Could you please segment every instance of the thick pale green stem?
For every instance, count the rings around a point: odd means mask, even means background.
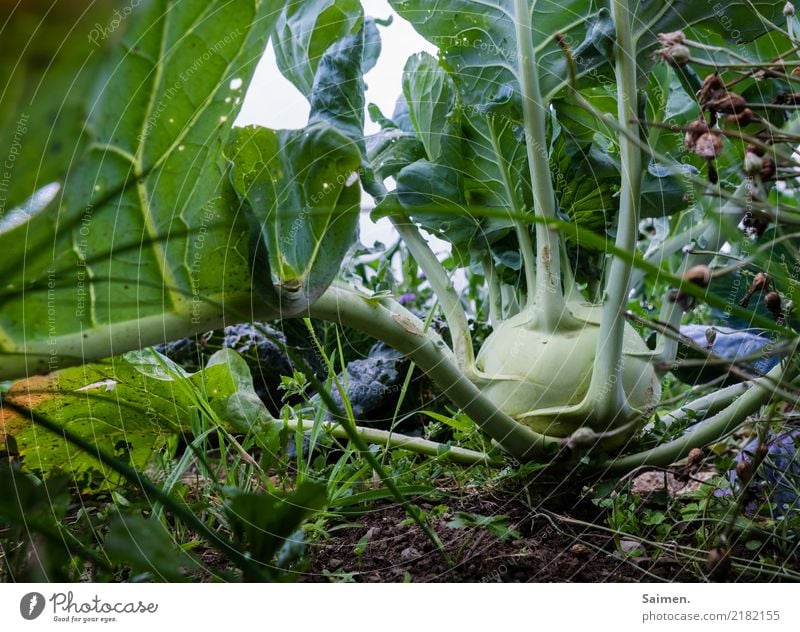
[[[519,313],[521,309],[520,303],[516,288],[508,284],[501,284],[501,295],[503,307],[503,318],[507,319],[512,317]]]
[[[564,294],[568,302],[584,303],[587,299],[582,295],[578,288],[566,251],[562,251],[562,271]]]
[[[458,366],[463,370],[470,370],[474,364],[474,354],[469,326],[465,310],[455,289],[446,271],[416,227],[407,216],[392,215],[390,219],[413,257],[424,272],[439,301],[449,328]]]
[[[512,217],[523,263],[528,299],[528,304],[531,304],[537,283],[536,280],[537,276],[536,271],[537,260],[535,255],[528,224],[516,218]],[[517,197],[514,191],[515,187],[501,148],[497,134],[494,128],[494,121],[490,120],[489,125],[493,148],[499,162],[499,166],[503,181],[504,190],[512,210],[515,214],[520,215],[524,213],[524,208],[517,207]]]
[[[535,215],[547,219],[556,219],[555,192],[552,185],[546,134],[547,104],[543,102],[540,85],[536,76],[537,61],[533,41],[531,9],[527,0],[516,0],[516,31],[519,54],[519,69],[527,153],[532,185]],[[537,304],[535,325],[546,330],[555,331],[572,323],[564,301],[561,282],[561,249],[559,233],[540,221],[536,226],[537,258],[535,291],[528,290],[528,305]]]
[[[486,465],[494,467],[503,466],[504,460],[493,458],[484,453],[452,446],[446,446],[440,443],[416,437],[411,437],[391,432],[358,426],[355,430],[366,443],[380,445],[407,450],[414,453],[438,458],[465,465]],[[349,438],[347,431],[341,425],[330,422],[324,422],[322,429],[337,438],[345,439]],[[290,419],[286,423],[289,429],[302,432],[312,431],[315,427],[315,422]],[[277,424],[283,425],[284,421],[276,421]]]
[[[608,461],[599,467],[608,473],[625,472],[643,466],[665,467],[685,457],[693,448],[697,448],[719,439],[733,431],[750,415],[758,411],[760,407],[768,401],[775,391],[775,385],[783,379],[783,367],[778,365],[764,377],[753,381],[746,393],[738,397],[733,403],[680,438],[647,451]]]
[[[621,258],[616,257],[612,260],[608,274],[602,316],[591,384],[588,397],[593,401],[603,401],[604,414],[611,419],[619,412],[625,410],[626,406],[621,377],[621,363],[625,322],[624,313],[631,287],[632,266]],[[628,7],[628,0],[613,0],[612,13],[616,31],[616,64],[618,124],[633,135],[639,134],[636,125],[630,121],[637,119],[637,68],[631,28],[631,13]],[[640,209],[642,164],[641,153],[637,145],[626,135],[620,139],[621,184],[619,209],[615,244],[617,248],[633,253],[636,247]]]
[[[715,414],[732,403],[749,389],[749,383],[739,383],[728,387],[718,390],[692,401],[677,409],[660,417],[661,422],[667,427],[688,420],[700,421],[709,415]]]
[[[653,361],[656,365],[656,371],[661,377],[665,373],[673,370],[673,364],[677,357],[680,339],[680,328],[683,315],[683,308],[679,301],[674,301],[671,292],[667,292],[663,298],[659,319],[667,328],[662,332],[657,332],[657,345]]]
[[[490,403],[453,361],[453,357],[440,337],[424,331],[423,323],[394,301],[384,299],[379,303],[367,300],[344,288],[332,287],[309,309],[309,316],[347,325],[385,342],[408,357],[430,377],[450,400],[458,406],[507,452],[521,460],[530,460],[534,458],[546,458],[558,450],[561,441],[537,433],[517,422]]]
[[[209,331],[219,327],[249,320],[270,320],[280,318],[280,313],[277,309],[254,302],[252,295],[241,293],[227,299],[215,297],[193,305],[189,296],[180,307],[181,311],[174,313],[165,313],[116,323],[99,325],[83,332],[49,338],[43,338],[26,341],[24,348],[15,350],[10,346],[5,349],[0,359],[0,379],[12,379],[47,373],[52,371],[150,346]]]

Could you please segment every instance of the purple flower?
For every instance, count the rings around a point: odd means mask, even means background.
[[[406,293],[401,295],[398,299],[401,305],[406,305],[413,304],[416,299],[416,293]]]

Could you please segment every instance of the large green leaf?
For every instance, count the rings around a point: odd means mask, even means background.
[[[407,106],[410,122],[428,157],[409,163],[396,173],[398,195],[375,209],[379,213],[391,213],[391,205],[399,202],[416,223],[452,243],[461,261],[466,265],[470,248],[482,248],[487,240],[492,241],[502,236],[512,225],[510,221],[499,218],[476,217],[469,212],[469,207],[512,209],[520,212],[531,207],[531,195],[525,147],[521,140],[519,126],[507,117],[493,113],[491,109],[466,106],[458,98],[451,78],[434,57],[424,53],[413,56],[407,63],[403,78],[404,102]],[[398,158],[399,143],[390,157]]]
[[[353,242],[356,234],[361,195],[357,180],[362,155],[356,144],[330,125],[318,123],[301,130],[273,130],[255,127],[237,129],[229,152],[233,165],[233,182],[237,191],[247,203],[259,268],[256,272],[259,291],[269,300],[280,300],[285,311],[300,311],[318,298],[338,273],[342,261]]]
[[[279,68],[283,75],[297,87],[306,97],[310,97],[319,65],[329,47],[338,41],[358,31],[363,23],[363,13],[360,0],[290,0],[287,4],[275,28],[275,37],[273,43]]]
[[[362,153],[366,151],[364,146],[365,86],[363,79],[363,67],[365,56],[365,32],[362,28],[357,33],[344,37],[329,47],[319,65],[310,97],[311,110],[309,120],[309,125],[322,122],[332,125],[361,147]]]
[[[479,106],[499,102],[519,102],[518,75],[519,57],[516,34],[515,0],[445,0],[432,4],[425,0],[390,0],[390,4],[423,36],[439,48],[442,60],[452,72],[462,98],[468,105]],[[533,40],[537,51],[537,74],[545,100],[549,102],[566,84],[568,72],[563,52],[553,36],[558,32],[570,48],[578,76],[587,86],[607,82],[610,75],[614,36],[612,23],[605,3],[588,0],[537,0],[528,3],[532,11]],[[729,41],[748,41],[770,29],[760,16],[778,20],[785,3],[779,0],[756,1],[740,0],[728,3],[697,2],[690,0],[668,2],[640,2],[635,5],[634,32],[640,54],[636,57],[643,72],[654,63],[649,54],[657,43],[657,33],[682,29],[695,29],[717,33]],[[507,115],[515,116],[514,108],[507,110]]]
[[[35,0],[18,3],[4,19],[0,39],[0,165],[0,216],[20,205],[43,186],[62,179],[67,169],[84,152],[91,131],[83,128],[90,104],[88,99],[102,54],[103,39],[117,36],[125,27],[124,21],[111,28],[111,12],[114,6],[124,4],[114,0],[101,0],[89,4]]]
[[[436,160],[441,156],[442,142],[447,140],[448,126],[448,118],[452,111],[455,103],[455,92],[450,78],[441,68],[437,60],[427,53],[420,53],[409,58],[404,70],[403,79],[403,93],[409,107],[410,117],[416,131],[426,150],[429,160]]]
[[[345,35],[329,46],[318,62],[309,98],[311,108],[308,127],[300,130],[276,130],[254,127],[236,130],[227,152],[232,166],[232,183],[247,209],[254,257],[253,276],[257,289],[267,302],[280,304],[282,315],[302,312],[323,293],[338,273],[343,259],[356,240],[361,199],[360,179],[362,163],[366,160],[366,144],[364,140],[364,96],[365,28],[360,28],[357,32]]]
[[[189,375],[152,350],[139,351],[106,362],[65,369],[44,377],[36,377],[17,383],[7,396],[8,400],[36,411],[94,444],[98,450],[115,455],[140,470],[146,467],[155,454],[172,442],[179,435],[192,430],[192,421],[201,407],[208,406],[216,417],[231,430],[242,431],[256,427],[271,419],[264,405],[258,398],[244,360],[234,352],[226,349],[215,354],[202,371]],[[0,410],[0,448],[18,454],[26,470],[47,473],[55,469],[68,469],[80,487],[87,490],[112,487],[121,482],[119,474],[106,469],[90,454],[78,450],[59,437],[30,423],[26,418],[7,408]],[[8,450],[10,436],[15,449]]]
[[[0,321],[0,348],[6,355],[0,364],[0,374],[6,376],[51,370],[86,357],[107,356],[110,348],[125,350],[161,341],[220,322],[223,312],[236,319],[252,304],[247,229],[220,155],[256,63],[284,3],[273,0],[257,2],[250,0],[158,0],[136,7],[121,43],[109,50],[87,123],[95,139],[84,158],[72,168],[56,199],[45,209],[26,217],[5,218],[0,228],[5,293]],[[262,305],[262,318],[278,314]]]

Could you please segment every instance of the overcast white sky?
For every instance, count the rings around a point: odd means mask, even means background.
[[[394,17],[394,23],[388,28],[379,27],[381,33],[383,47],[381,56],[376,67],[366,75],[365,79],[368,87],[367,102],[377,103],[385,114],[391,115],[395,101],[401,90],[402,71],[407,59],[411,54],[424,50],[435,54],[435,48],[420,36],[409,24],[394,13],[386,0],[363,0],[366,15],[378,18]],[[277,67],[271,44],[258,67],[236,124],[256,124],[277,129],[300,128],[306,124],[309,110],[307,101],[294,86],[281,75]],[[367,134],[376,131],[377,127],[368,120]]]
[[[366,95],[367,103],[376,103],[384,114],[391,116],[396,100],[402,89],[401,84],[402,74],[407,58],[415,52],[426,51],[435,54],[436,49],[419,35],[410,25],[393,11],[386,0],[362,0],[366,16],[384,19],[391,15],[395,21],[387,28],[379,27],[382,38],[382,52],[377,64],[365,77],[368,89]],[[255,124],[276,129],[294,129],[304,127],[308,120],[309,106],[305,98],[278,70],[271,44],[264,57],[259,64],[237,120],[237,125]],[[365,213],[361,222],[361,241],[370,248],[375,240],[386,242],[391,239],[394,232],[387,219],[381,220],[376,226]],[[443,254],[449,250],[448,244],[432,238],[432,245],[437,252]],[[376,132],[379,128],[367,118],[367,134]]]

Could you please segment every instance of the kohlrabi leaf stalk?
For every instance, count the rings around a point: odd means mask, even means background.
[[[547,105],[543,102],[540,85],[537,76],[537,58],[533,43],[532,10],[527,0],[515,0],[517,44],[518,48],[519,74],[526,146],[533,193],[534,213],[545,220],[557,218],[556,199],[551,177],[546,133]],[[540,329],[554,331],[575,325],[567,309],[563,296],[561,276],[561,246],[559,233],[545,223],[536,223],[536,244],[535,289],[528,288],[528,306],[535,306],[532,325]],[[526,261],[526,272],[531,264]],[[527,254],[523,247],[522,254]]]
[[[464,306],[445,269],[410,217],[399,209],[393,209],[390,220],[413,257],[424,273],[438,299],[449,328],[457,364],[463,371],[471,371],[474,364],[474,354],[471,334]],[[388,192],[381,182],[374,180],[370,183],[372,193],[378,203],[386,198]]]
[[[621,378],[621,362],[626,322],[624,312],[631,288],[632,266],[627,262],[615,256],[609,266],[597,347],[589,397],[599,399],[596,403],[600,407],[600,415],[611,419],[628,408]],[[639,134],[636,125],[638,92],[636,52],[632,34],[632,17],[627,0],[612,0],[612,13],[616,34],[615,65],[617,85],[618,124],[632,134]],[[642,159],[639,147],[627,135],[620,138],[620,155],[621,177],[620,204],[617,222],[616,247],[632,253],[636,248],[641,200]]]

